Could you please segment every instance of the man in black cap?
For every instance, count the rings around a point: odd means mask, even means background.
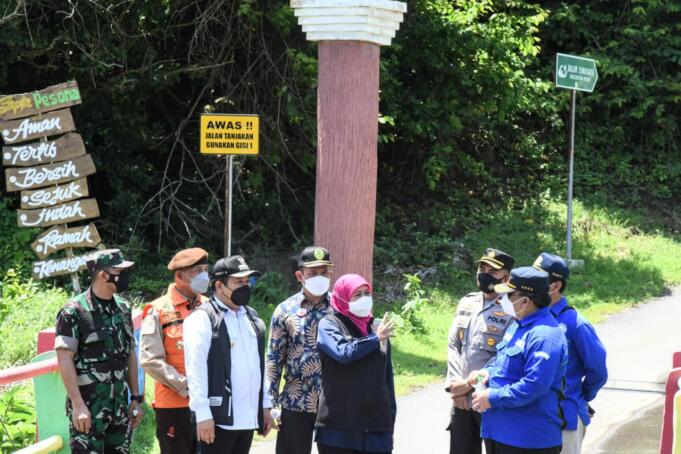
[[[266,327],[255,310],[248,306],[250,295],[249,277],[260,273],[250,269],[242,256],[232,256],[216,261],[211,276],[212,298],[197,308],[184,322],[184,340],[186,373],[189,389],[189,406],[195,415],[200,454],[247,454],[250,448],[254,429],[265,437],[274,426],[270,413],[271,401],[265,387],[264,352]]]
[[[497,357],[483,369],[471,372],[468,378],[469,383],[479,383],[473,396],[473,409],[482,413],[481,433],[484,440],[487,454],[560,454],[562,439],[561,431],[565,423],[560,406],[567,360],[567,342],[549,308],[550,301],[548,273],[531,267],[523,267],[512,270],[509,282],[496,285],[494,289],[497,294],[502,294],[501,303],[504,312],[514,317],[518,322],[510,327],[499,344]],[[490,386],[482,390],[486,383]]]
[[[482,449],[482,440],[480,436],[480,413],[472,410],[471,403],[472,386],[467,381],[468,374],[474,370],[481,369],[497,353],[497,346],[513,319],[510,315],[504,313],[497,301],[498,295],[494,289],[494,285],[507,281],[515,260],[510,255],[496,249],[488,248],[478,262],[476,281],[479,291],[468,294],[460,300],[449,334],[448,363],[448,374],[449,390],[454,403],[449,427],[450,435],[450,454],[479,454]]]
[[[269,390],[274,406],[281,410],[281,422],[277,439],[276,454],[311,454],[312,444],[319,396],[321,388],[321,367],[320,358],[317,348],[317,327],[320,320],[330,313],[329,304],[329,292],[332,261],[328,250],[322,247],[311,246],[304,249],[298,258],[298,269],[295,273],[295,277],[302,286],[301,290],[277,306],[271,320],[269,349],[267,365],[269,386]],[[284,391],[279,395],[279,387],[284,367],[286,370]]]

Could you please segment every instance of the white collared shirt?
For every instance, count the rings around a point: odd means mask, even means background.
[[[261,387],[265,389],[265,377],[261,376],[257,336],[244,307],[240,307],[235,311],[229,309],[214,296],[211,300],[226,310],[224,320],[231,344],[231,372],[230,377],[232,392],[233,424],[229,426],[219,425],[218,427],[228,430],[249,430],[258,428],[258,417],[259,394]],[[200,310],[194,312],[185,319],[183,329],[186,374],[189,388],[189,408],[196,413],[196,423],[212,419],[208,393],[208,371],[207,360],[212,337],[212,329],[208,315]],[[271,408],[271,399],[267,392],[264,391],[263,408]]]

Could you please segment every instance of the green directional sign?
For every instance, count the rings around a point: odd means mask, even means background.
[[[556,59],[556,86],[563,88],[588,92],[592,92],[598,79],[598,74],[595,60],[587,58],[565,54],[558,53]]]

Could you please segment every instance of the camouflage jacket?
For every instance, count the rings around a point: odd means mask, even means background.
[[[57,315],[55,349],[63,348],[75,352],[74,362],[79,386],[100,383],[111,383],[123,381],[127,378],[127,365],[130,352],[134,344],[134,334],[130,307],[126,301],[114,294],[113,301],[104,301],[94,296],[90,288],[86,292],[77,296],[63,307]]]

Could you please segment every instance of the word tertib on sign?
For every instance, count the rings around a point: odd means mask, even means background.
[[[598,78],[598,74],[595,60],[587,58],[565,54],[558,53],[556,57],[556,86],[580,91],[591,92],[594,90]]]
[[[101,239],[97,230],[94,224],[91,223],[87,225],[67,229],[61,226],[51,228],[43,233],[33,242],[31,246],[40,259],[44,259],[52,253],[63,249],[75,247],[94,248],[101,243]]]
[[[58,84],[36,92],[4,96],[0,96],[0,120],[8,120],[25,117],[71,106],[79,104],[82,102],[78,86],[76,81]]]
[[[200,153],[205,154],[236,155],[257,155],[259,151],[259,117],[255,115],[217,114],[202,114],[200,120]]]
[[[9,168],[5,170],[6,180],[6,188],[8,192],[38,188],[72,181],[95,173],[96,169],[90,154],[75,159],[47,165],[23,168]]]
[[[2,136],[6,144],[11,144],[23,142],[39,138],[67,133],[75,130],[75,124],[69,109],[65,109],[58,111],[52,112],[39,116],[31,117],[23,119],[1,122],[0,127],[2,130]]]
[[[62,161],[84,155],[86,152],[82,137],[76,133],[69,133],[53,141],[37,142],[3,147],[2,152],[4,166],[19,166],[23,167],[46,163]]]

